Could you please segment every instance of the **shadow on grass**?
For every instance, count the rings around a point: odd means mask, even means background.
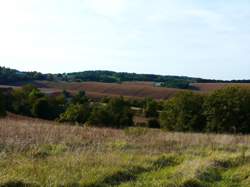
[[[1,185],[0,183],[0,187],[39,187],[39,185],[35,184],[27,183],[20,181],[12,181],[5,183]]]
[[[150,170],[150,168],[138,167],[134,167],[127,170],[121,171],[120,171],[110,176],[108,176],[101,181],[94,184],[89,185],[86,187],[97,187],[114,186],[119,185],[125,182],[134,181],[137,179],[138,175],[143,174],[141,173],[149,172]]]
[[[138,176],[144,173],[150,172],[152,171],[156,171],[164,168],[178,165],[180,163],[175,157],[171,157],[163,156],[158,159],[152,162],[151,163],[149,167],[138,167],[140,166],[133,167],[123,171],[119,171],[116,173],[110,176],[108,176],[101,181],[94,184],[89,185],[86,187],[100,187],[111,186],[115,186],[119,185],[123,183],[134,181],[138,178]]]

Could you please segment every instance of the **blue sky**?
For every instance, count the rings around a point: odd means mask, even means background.
[[[113,0],[1,0],[0,5],[0,65],[23,70],[35,70],[43,72],[67,72],[89,70],[108,70],[175,75],[184,75],[198,77],[224,79],[250,79],[250,0],[244,0]]]

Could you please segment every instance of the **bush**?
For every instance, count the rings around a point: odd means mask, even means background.
[[[227,88],[216,91],[208,96],[205,102],[205,113],[207,121],[207,130],[209,131],[221,133],[224,132],[234,133],[232,132],[240,133],[238,132],[245,133],[250,133],[250,90],[234,87],[229,87]]]
[[[89,121],[91,125],[100,126],[106,126],[111,123],[111,115],[108,113],[107,106],[99,105],[95,105],[97,106],[94,106],[92,111],[90,117]]]
[[[84,124],[88,119],[90,115],[90,108],[88,104],[73,104],[69,105],[65,112],[60,115],[59,121],[62,122],[68,122]]]
[[[146,99],[144,108],[144,112],[146,117],[158,117],[158,103],[154,100],[150,98],[149,98],[147,99]]]
[[[160,116],[160,121],[161,127],[165,128],[165,129],[173,131],[195,131],[199,132],[204,130],[206,123],[203,113],[203,107],[204,97],[200,95],[192,93],[193,92],[183,92],[178,94],[173,98],[171,99],[166,101],[164,105],[164,108]]]
[[[88,98],[86,96],[85,91],[79,91],[72,99],[72,103],[77,104],[84,104],[88,102]]]
[[[39,90],[33,86],[31,85],[26,85],[19,89],[17,89],[12,91],[12,103],[10,109],[12,111],[18,114],[24,115],[31,116],[31,110],[33,102],[33,93],[39,93]]]
[[[32,115],[39,118],[48,119],[53,119],[53,111],[51,106],[47,98],[45,97],[41,98],[40,98],[34,101],[32,108]]]
[[[130,108],[126,103],[122,97],[120,98],[113,98],[105,105],[99,105],[95,106],[92,112],[90,119],[90,123],[93,125],[104,126],[117,128],[121,128],[128,127],[133,125],[133,115],[130,109]]]

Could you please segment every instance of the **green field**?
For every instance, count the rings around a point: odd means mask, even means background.
[[[55,123],[32,119],[18,118],[9,117],[5,119],[0,120],[0,186],[12,187],[27,186],[64,186],[75,187],[79,186],[90,187],[123,186],[123,187],[134,186],[149,187],[153,186],[180,187],[213,186],[238,187],[236,186],[250,187],[250,136],[215,135],[209,134],[195,134],[173,133],[164,132],[160,130],[152,130],[140,128],[132,128],[123,130],[74,127]]]

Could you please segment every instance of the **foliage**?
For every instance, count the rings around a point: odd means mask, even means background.
[[[35,100],[33,100],[37,95],[35,94],[39,93],[39,90],[33,86],[31,85],[26,85],[19,89],[17,89],[12,91],[12,100],[13,98],[11,109],[14,112],[18,114],[26,115],[30,116],[31,114],[32,102]]]
[[[203,103],[204,99],[203,96],[189,92],[185,92],[177,94],[174,98],[173,98],[165,102],[165,105],[163,110],[160,116],[160,120],[161,126],[162,127],[169,130],[178,131],[200,131],[204,130],[205,124],[205,119],[203,115]]]
[[[184,80],[180,79],[171,79],[161,84],[161,86],[166,87],[173,88],[188,89],[192,87],[190,87],[190,83],[191,83],[193,82],[188,80],[182,79]]]
[[[53,108],[49,102],[48,98],[44,97],[40,98],[36,100],[35,101],[32,106],[32,115],[39,118],[48,119],[54,119],[53,110]]]
[[[24,82],[22,81],[28,82],[37,80],[58,81],[56,80],[67,81],[75,81],[79,82],[86,81],[92,81],[112,83],[119,83],[125,81],[147,81],[160,83],[164,86],[173,88],[177,88],[186,89],[190,88],[190,83],[208,83],[206,82],[213,83],[219,82],[246,83],[250,83],[250,80],[234,80],[230,81],[216,80],[196,78],[192,77],[180,76],[166,76],[150,74],[145,74],[127,73],[123,72],[103,71],[90,71],[78,72],[59,74],[43,74],[39,72],[24,72],[4,67],[0,67],[0,84],[10,84],[8,83],[14,84],[17,82]]]
[[[18,81],[23,81],[40,80],[48,80],[48,75],[37,72],[21,72],[17,70],[9,69],[11,68],[0,67],[0,82],[1,84],[14,83]]]
[[[126,103],[122,97],[118,98],[113,98],[105,105],[99,105],[95,106],[92,112],[90,119],[90,123],[94,125],[111,127],[120,128],[128,127],[133,125],[133,115],[131,111],[129,106]]]
[[[155,100],[151,98],[149,98],[145,99],[145,101],[144,112],[146,117],[158,117],[158,104]]]
[[[27,116],[32,116],[44,119],[53,120],[57,119],[62,122],[83,123],[89,121],[91,125],[99,126],[103,127],[122,128],[133,126],[133,115],[142,116],[144,110],[144,115],[149,119],[148,126],[152,128],[158,128],[160,123],[160,127],[172,131],[216,132],[217,133],[250,133],[250,90],[236,87],[228,87],[214,92],[210,94],[203,95],[192,92],[182,92],[168,100],[159,102],[155,100],[148,98],[144,100],[126,100],[122,97],[114,98],[106,98],[98,103],[91,102],[86,96],[84,91],[80,91],[73,97],[69,92],[63,91],[59,96],[50,95],[46,95],[32,85],[26,85],[19,89],[13,90],[10,93],[5,91],[4,96],[0,96],[0,116],[5,115],[5,110]]]
[[[61,95],[57,96],[45,96],[42,92],[41,94],[40,90],[35,87],[31,85],[26,85],[19,89],[13,90],[9,99],[8,98],[9,103],[7,108],[12,112],[19,114],[28,116],[32,116],[40,118],[53,120],[54,119],[58,117],[65,109],[67,104],[67,100],[64,95],[63,92]]]
[[[207,97],[205,103],[205,110],[204,112],[206,116],[207,120],[207,131],[219,132],[219,133],[223,132],[227,132],[234,133],[232,132],[240,133],[238,132],[245,133],[250,133],[250,90],[234,87],[227,87],[229,88],[222,89],[214,92]]]
[[[73,104],[69,105],[65,112],[60,115],[60,117],[59,121],[62,122],[68,122],[84,124],[88,119],[90,114],[90,106],[89,108],[88,104]]]
[[[72,99],[72,103],[77,104],[77,103],[80,104],[84,104],[88,102],[88,97],[87,99],[85,91],[81,90],[83,91],[79,91]]]

